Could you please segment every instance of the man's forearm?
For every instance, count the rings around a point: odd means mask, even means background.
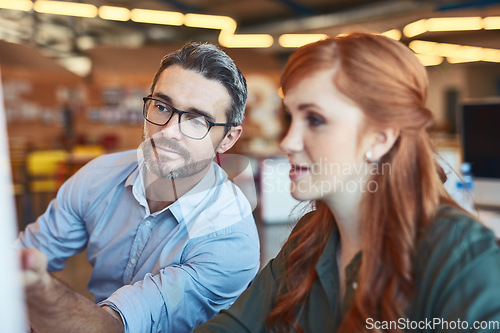
[[[47,272],[47,258],[38,249],[24,249],[19,252],[21,263],[30,323],[37,333],[54,332],[70,332],[74,333],[85,332],[101,332],[120,333],[124,331],[122,320],[118,313],[108,307],[101,308],[83,296],[72,290]]]
[[[83,296],[75,292],[55,278],[51,277],[50,282],[42,288],[33,290],[27,290],[27,299],[28,309],[31,326],[39,333],[50,332],[118,332],[123,332],[123,326],[120,320],[116,319],[109,313]]]

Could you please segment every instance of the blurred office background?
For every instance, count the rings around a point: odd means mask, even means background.
[[[281,70],[289,55],[300,45],[321,38],[357,30],[382,33],[399,40],[414,50],[428,70],[430,85],[428,105],[435,114],[436,121],[431,132],[450,178],[447,187],[455,193],[458,176],[451,169],[459,172],[462,162],[470,162],[475,179],[473,194],[475,212],[500,235],[500,131],[496,129],[500,121],[500,1],[480,0],[143,0],[84,0],[80,1],[0,0],[0,63],[18,226],[20,230],[42,213],[62,182],[92,158],[105,153],[138,148],[142,133],[142,97],[149,93],[149,86],[163,55],[178,48],[187,41],[204,41],[217,44],[233,58],[247,79],[249,92],[244,134],[225,160],[228,171],[251,196],[255,207],[254,213],[261,236],[263,265],[277,253],[295,220],[307,207],[294,201],[287,192],[288,178],[287,160],[278,147],[284,129],[280,114],[279,78]],[[89,270],[83,255],[72,260],[60,276],[83,294]],[[466,122],[463,106],[468,105]]]

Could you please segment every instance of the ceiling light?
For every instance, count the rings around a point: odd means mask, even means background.
[[[328,35],[324,34],[284,34],[279,37],[279,43],[282,47],[293,48],[297,48],[302,46],[328,37]]]
[[[223,30],[219,36],[219,42],[222,46],[230,48],[265,48],[269,47],[273,45],[274,40],[272,36],[267,34],[254,34],[230,35]]]
[[[438,43],[432,42],[423,41],[417,40],[413,40],[415,41],[410,42],[408,46],[416,53],[419,54],[434,54],[438,55]]]
[[[151,10],[139,9],[131,9],[131,20],[135,22],[144,23],[158,24],[179,26],[184,23],[184,15],[178,12],[164,11]]]
[[[431,55],[421,54],[416,54],[417,58],[418,58],[422,65],[427,66],[435,66],[440,64],[443,62],[444,58],[440,56]]]
[[[438,31],[463,31],[478,30],[482,29],[484,25],[482,17],[445,17],[443,18],[436,18],[422,19],[409,24],[404,27],[403,32],[404,35],[409,38],[431,31],[435,32]]]
[[[409,47],[415,52],[419,54],[433,55],[445,57],[452,56],[456,55],[459,51],[460,45],[432,42],[416,40],[409,43]]]
[[[433,18],[427,19],[425,23],[427,31],[458,31],[479,30],[483,28],[482,17],[446,17],[444,18]]]
[[[446,57],[449,63],[453,63],[479,61],[500,62],[500,50],[470,46],[422,41],[417,40],[410,42],[409,47],[418,54],[422,55],[422,54],[426,55]]]
[[[447,61],[452,64],[464,63],[471,62],[476,62],[481,61],[481,58],[472,59],[458,58],[451,57],[447,57]]]
[[[18,0],[14,1],[10,0],[0,0],[0,8],[8,9],[25,11],[29,11],[33,8],[33,4],[31,1],[25,0]]]
[[[500,16],[496,16],[492,17],[485,17],[483,20],[484,29],[488,30],[499,29],[500,29]]]
[[[184,15],[184,24],[189,27],[211,29],[220,29],[235,30],[237,25],[235,20],[230,17],[226,16],[195,14],[189,13]]]
[[[461,46],[459,45],[454,44],[436,43],[435,47],[438,54],[447,57],[456,57],[457,54],[460,54],[461,50]]]
[[[128,21],[130,18],[130,10],[126,8],[121,7],[107,6],[101,6],[98,11],[99,17],[103,18],[101,19],[120,21]]]
[[[392,39],[396,40],[400,40],[402,35],[400,30],[396,29],[391,29],[391,30],[381,33],[381,35],[383,35]]]
[[[97,16],[98,11],[96,6],[88,4],[69,2],[57,1],[39,0],[34,3],[34,10],[40,13],[52,14],[59,15],[65,15],[72,16],[93,18]]]
[[[403,33],[406,37],[410,38],[421,34],[426,32],[427,30],[425,23],[426,21],[425,19],[421,19],[421,20],[411,23],[407,25],[403,28]]]
[[[222,29],[220,32],[218,39],[220,44],[222,45],[229,44],[231,40],[232,36],[234,36],[234,33],[236,29],[236,26],[234,26],[234,29]]]
[[[482,60],[485,61],[492,62],[496,62],[500,63],[500,50],[496,49],[488,49],[484,48],[483,51],[482,56]]]
[[[454,55],[458,55],[457,58],[464,59],[468,59],[474,61],[478,61],[482,60],[483,56],[483,51],[484,49],[480,47],[464,46],[460,46],[458,50],[460,50]]]

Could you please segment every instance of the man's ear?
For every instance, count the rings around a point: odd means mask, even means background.
[[[228,150],[234,145],[241,135],[243,130],[241,125],[237,125],[239,126],[232,126],[220,143],[217,148],[215,152],[217,153],[221,153],[221,154],[227,151]]]
[[[386,129],[375,131],[372,143],[370,148],[372,153],[372,160],[380,160],[383,156],[389,152],[398,138],[400,133],[400,129],[390,128]]]

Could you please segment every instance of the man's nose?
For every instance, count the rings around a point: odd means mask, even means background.
[[[180,115],[176,113],[174,113],[168,122],[168,123],[163,126],[161,131],[163,136],[169,139],[173,139],[178,141],[182,139],[183,134],[180,132],[179,119]]]

